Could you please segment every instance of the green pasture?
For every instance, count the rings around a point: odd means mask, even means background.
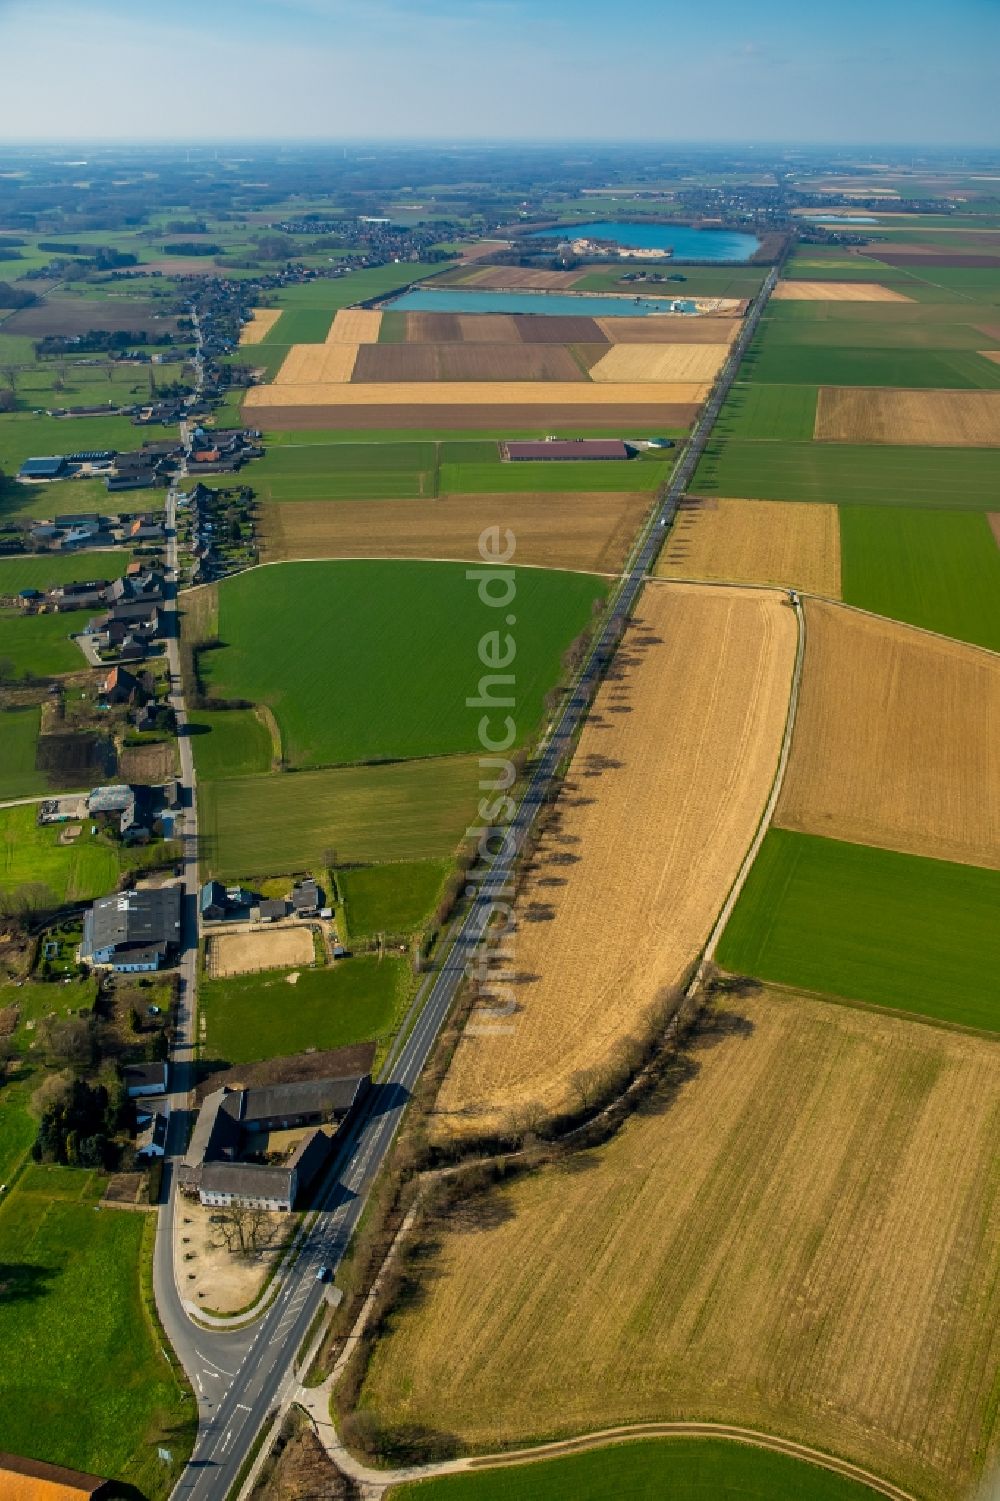
[[[732,436],[770,440],[795,441],[811,439],[814,431],[818,391],[814,385],[770,385],[739,380],[732,387],[713,431],[720,437]]]
[[[315,968],[270,970],[219,979],[203,979],[199,986],[199,1013],[205,1023],[200,1054],[215,1067],[289,1055],[312,1048],[331,1049],[371,1040],[386,1041],[393,1034],[410,992],[412,975],[407,958],[360,955]]]
[[[722,1439],[676,1437],[667,1439],[636,1440],[519,1466],[508,1466],[400,1485],[387,1492],[387,1501],[607,1501],[611,1496],[623,1501],[876,1501],[876,1493],[860,1483],[788,1455]]]
[[[0,469],[9,475],[14,474],[26,458],[107,449],[132,451],[141,447],[142,441],[151,437],[150,430],[134,427],[129,418],[116,416],[101,416],[90,418],[54,418],[23,411],[0,416]],[[156,428],[155,436],[172,436],[175,430]]]
[[[45,777],[35,769],[35,755],[40,728],[41,710],[36,706],[8,709],[0,712],[0,801],[43,794],[48,789]]]
[[[36,676],[56,675],[83,669],[86,664],[79,648],[69,637],[70,630],[81,630],[87,616],[77,612],[70,614],[25,615],[18,608],[2,608],[0,612],[0,658],[12,663],[16,675],[28,674]]]
[[[947,306],[932,309],[925,304],[916,305],[921,316],[914,318],[912,305],[893,304],[781,302],[770,304],[759,342],[772,356],[777,348],[822,348],[827,351],[846,349],[855,360],[862,351],[872,350],[882,354],[891,351],[932,350],[980,351],[996,347],[1000,340],[986,335],[981,325],[989,326],[992,310],[984,307],[977,310]],[[931,319],[927,315],[931,312],[948,315]]]
[[[1000,548],[984,513],[891,507],[844,506],[840,511],[842,595],[846,602],[959,639],[1000,651]]]
[[[229,710],[225,711],[196,711],[189,720],[189,732],[199,781],[269,773],[272,762],[272,735],[254,710]]]
[[[768,335],[749,351],[740,370],[745,379],[758,383],[901,387],[915,389],[1000,389],[1000,365],[975,352],[961,349],[851,347],[811,345],[791,345],[773,342]]]
[[[791,986],[879,1005],[988,1031],[1000,1030],[1000,1003],[995,980],[1000,964],[1000,926],[995,919],[1000,902],[1000,871],[924,858],[775,828],[769,830],[720,943],[717,960],[728,970]]]
[[[926,447],[800,442],[764,442],[740,438],[710,439],[690,487],[695,494],[877,506],[894,505],[944,509],[989,510],[995,507],[1000,490],[1000,449]]]
[[[574,292],[615,292],[644,297],[700,297],[749,298],[756,294],[765,279],[768,268],[755,266],[715,266],[678,263],[667,267],[666,275],[677,274],[684,277],[684,281],[647,282],[624,282],[622,278],[629,268],[609,267],[605,269],[593,268],[572,286]]]
[[[348,935],[353,939],[379,933],[400,934],[416,931],[426,922],[439,900],[450,866],[447,860],[428,860],[350,867],[336,871],[336,878],[345,911]]]
[[[6,1293],[0,1304],[0,1339],[5,1355],[0,1367],[0,1448],[137,1484],[137,1494],[165,1496],[178,1471],[155,1460],[157,1443],[173,1448],[179,1459],[190,1447],[196,1415],[193,1399],[183,1397],[144,1310],[140,1288],[140,1259],[149,1252],[145,1215],[96,1208],[105,1183],[98,1175],[77,1169],[31,1166],[14,1182],[0,1210],[0,1260]]]
[[[9,556],[0,556],[0,595],[12,595],[29,588],[44,590],[66,583],[99,579],[113,580],[122,577],[131,559],[130,553],[123,548],[93,552],[80,552]],[[80,629],[88,617],[79,611],[60,615],[64,630]],[[3,655],[3,628],[0,624],[0,655]]]
[[[199,783],[199,834],[203,876],[232,880],[256,878],[328,864],[344,864],[448,858],[455,851],[475,813],[479,774],[475,757],[448,757],[378,765],[224,779]]]
[[[0,522],[38,520],[58,514],[77,514],[94,511],[104,514],[118,506],[109,506],[109,496],[104,481],[98,478],[65,480],[46,484],[31,485],[0,477]],[[156,489],[140,491],[142,511],[161,509],[165,502],[165,491]],[[133,507],[138,508],[140,504],[133,494],[131,498]]]
[[[0,808],[0,893],[27,884],[40,884],[48,888],[58,903],[88,901],[114,890],[121,871],[155,864],[163,851],[155,845],[120,848],[90,833],[91,824],[84,819],[81,833],[72,843],[63,845],[58,842],[65,825],[38,826],[36,822],[37,804]]]
[[[80,405],[128,405],[152,400],[156,390],[183,378],[185,366],[179,361],[168,365],[124,364],[108,361],[95,366],[68,359],[44,359],[21,371],[17,379],[17,401],[19,410],[30,411],[36,407],[63,408]]]
[[[482,601],[463,564],[365,562],[291,563],[258,569],[222,581],[218,591],[220,648],[201,653],[201,672],[210,696],[268,704],[279,724],[285,760],[298,767],[440,755],[480,749],[479,721],[488,708],[468,704],[486,670],[477,655],[483,635],[516,624],[512,661],[506,669],[516,682],[494,689],[490,708],[492,733],[501,735],[508,712],[516,724],[515,744],[526,744],[542,719],[542,699],[560,678],[562,652],[592,619],[592,607],[606,594],[607,584],[594,576],[529,569],[511,575],[510,607],[502,612]],[[512,701],[496,706],[497,694]]]

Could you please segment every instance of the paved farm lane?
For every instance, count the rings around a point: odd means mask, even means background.
[[[254,1326],[229,1333],[205,1330],[188,1322],[166,1260],[173,1202],[161,1213],[157,1261],[157,1301],[165,1327],[199,1394],[201,1424],[195,1451],[174,1492],[175,1501],[225,1501],[268,1417],[297,1382],[293,1363],[325,1295],[316,1270],[339,1265],[403,1115],[411,1093],[458,991],[468,962],[489,923],[493,902],[510,878],[511,857],[497,861],[482,882],[479,893],[459,925],[445,961],[418,998],[418,1018],[392,1054],[365,1112],[346,1137],[333,1183],[276,1300]],[[511,828],[513,850],[519,849],[603,675],[686,488],[777,278],[776,268],[769,275],[722,370],[674,476],[633,549],[605,625],[540,754]]]

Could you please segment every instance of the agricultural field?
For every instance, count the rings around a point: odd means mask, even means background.
[[[0,608],[0,657],[6,659],[15,674],[44,677],[78,671],[86,665],[80,649],[69,637],[70,631],[83,630],[87,617],[85,612],[66,614],[27,615],[17,608]]]
[[[449,869],[449,862],[441,860],[424,860],[342,868],[335,873],[349,938],[358,938],[383,933],[395,935],[413,932],[420,928],[430,916],[440,898]]]
[[[580,407],[582,420],[588,420],[588,408],[623,408],[699,404],[709,392],[702,382],[604,383],[597,387],[585,381],[572,382],[519,380],[491,381],[487,378],[480,381],[387,381],[375,384],[332,383],[319,380],[250,387],[244,403],[244,410],[251,416],[259,409],[307,406],[330,408],[325,414],[331,426],[335,409],[346,408],[356,422],[364,408],[425,406],[446,413],[469,406],[480,406],[492,414],[484,425],[491,426],[504,419],[499,414],[508,406]],[[329,345],[324,358],[330,358],[330,351],[350,347]]]
[[[1000,656],[819,600],[807,600],[804,669],[790,758],[776,812],[776,822],[793,830],[925,856],[1000,869],[1000,741],[995,730],[1000,714]]]
[[[152,1222],[145,1215],[108,1209],[95,1212],[107,1182],[96,1174],[71,1168],[29,1166],[11,1187],[0,1211],[0,1252],[8,1294],[0,1305],[0,1335],[5,1353],[0,1380],[0,1444],[5,1450],[28,1455],[43,1454],[49,1461],[120,1479],[151,1495],[163,1495],[178,1468],[164,1466],[156,1457],[157,1443],[169,1445],[179,1458],[190,1444],[195,1413],[193,1400],[181,1393],[153,1332],[140,1292],[140,1260],[151,1253]]]
[[[510,342],[491,344],[457,343],[371,344],[358,348],[356,362],[352,363],[353,379],[356,383],[429,381],[442,382],[509,382],[513,381],[584,382],[587,374],[568,348],[558,344],[523,344]]]
[[[48,784],[43,774],[36,769],[35,759],[40,727],[41,713],[38,706],[6,709],[0,713],[0,801],[43,794],[48,790]]]
[[[815,438],[840,443],[878,443],[882,444],[967,446],[980,449],[1000,445],[1000,392],[871,390],[825,387],[819,393]],[[992,367],[1000,383],[1000,367]]]
[[[837,508],[829,505],[725,499],[687,502],[678,514],[656,566],[657,577],[777,585],[836,598],[840,596],[840,534]]]
[[[758,341],[743,366],[747,375],[760,384],[914,388],[914,392],[934,389],[934,396],[947,399],[953,392],[1000,388],[1000,369],[982,353],[961,349],[849,347],[839,344],[825,346],[784,344],[769,339],[769,324],[763,339]],[[861,400],[869,391],[852,393]]]
[[[848,603],[964,641],[1000,651],[1000,539],[991,527],[989,517],[982,513],[871,507],[842,507],[840,514],[843,597]]]
[[[215,712],[200,710],[191,715],[190,731],[197,776],[202,781],[267,773],[271,770],[273,757],[272,734],[262,715],[256,711],[241,709]]]
[[[877,1493],[858,1481],[793,1456],[718,1437],[692,1437],[682,1433],[670,1438],[652,1438],[595,1447],[563,1456],[396,1486],[387,1491],[387,1501],[605,1501],[613,1495],[635,1501],[711,1501],[771,1501],[783,1497],[803,1501],[875,1501]]]
[[[1000,1010],[995,983],[1000,947],[996,913],[1000,895],[1000,870],[942,861],[772,827],[766,837],[719,946],[717,960],[725,969],[779,984],[889,1008],[902,1013],[989,1032],[1000,1031]]]
[[[240,346],[256,345],[263,341],[282,315],[282,309],[254,308],[252,312],[252,320],[241,329],[239,341]]]
[[[290,348],[274,380],[277,386],[327,382],[346,382],[351,380],[359,346],[343,343],[328,342],[322,345],[308,344],[295,345]]]
[[[765,440],[794,441],[811,440],[814,434],[818,390],[815,386],[754,384],[748,381],[737,381],[732,387],[714,429],[719,438],[732,436]]]
[[[101,509],[107,503],[107,491],[104,482],[99,479],[75,479],[60,481],[50,485],[25,485],[6,478],[0,478],[0,522],[24,521],[44,518],[53,514],[77,514]],[[154,510],[162,508],[165,497],[161,490],[144,491],[143,509]]]
[[[870,303],[904,302],[911,300],[907,293],[883,284],[858,280],[810,280],[798,277],[792,265],[785,274],[796,278],[780,282],[772,295],[775,301],[859,302]],[[844,273],[845,268],[837,267],[838,272]]]
[[[267,562],[307,558],[479,559],[479,539],[486,528],[497,523],[497,496],[488,495],[452,495],[432,501],[289,502],[262,506],[257,521],[262,559]],[[504,497],[502,508],[503,523],[516,537],[520,564],[598,573],[619,571],[651,503],[650,493],[514,493]]]
[[[60,843],[64,829],[56,824],[41,828],[36,822],[37,807],[34,803],[0,809],[0,892],[8,892],[20,886],[39,885],[46,887],[58,903],[91,900],[114,889],[121,871],[143,866],[158,857],[156,846],[119,848],[90,833],[88,824],[71,843]]]
[[[651,343],[630,344],[618,342],[589,368],[591,381],[607,383],[635,381],[692,381],[713,382],[729,353],[729,344],[698,343],[694,344],[669,343],[662,345]]]
[[[356,271],[335,280],[319,280],[282,288],[275,293],[274,299],[282,315],[268,331],[263,342],[269,344],[323,343],[329,336],[335,312],[352,304],[395,290],[439,272],[440,266],[411,263],[404,266],[390,265]]]
[[[584,728],[562,793],[515,906],[516,942],[515,1015],[503,1025],[485,1025],[475,1010],[438,1097],[433,1128],[441,1136],[497,1130],[518,1109],[536,1103],[551,1114],[570,1104],[573,1074],[606,1063],[625,1034],[642,1028],[657,997],[682,983],[705,942],[756,830],[775,774],[786,717],[796,641],[795,615],[775,592],[663,584],[649,587]]]
[[[45,589],[64,583],[97,579],[113,580],[122,576],[131,560],[129,552],[124,548],[94,552],[59,553],[36,555],[0,556],[0,595],[12,595],[26,588]],[[60,616],[65,629],[81,628],[89,617],[85,612]]]
[[[285,1056],[311,1048],[331,1049],[371,1040],[386,1042],[397,1026],[411,988],[410,961],[397,957],[357,956],[326,967],[266,971],[217,979],[205,978],[199,985],[200,1051],[204,1067],[213,1068]]]
[[[114,448],[120,451],[132,451],[140,446],[144,434],[132,424],[129,418],[117,416],[63,419],[28,413],[15,413],[0,417],[0,470],[11,476],[28,457]],[[34,497],[34,504],[44,512],[69,510],[62,503],[64,482],[51,487],[17,487]],[[101,484],[101,491],[106,498],[106,492]]]
[[[1000,492],[1000,453],[990,448],[930,447],[926,448],[854,443],[765,442],[736,438],[710,440],[690,486],[694,494],[781,500],[816,501],[843,505],[876,505],[927,506],[939,509],[990,510]]]
[[[740,331],[741,319],[706,315],[692,316],[679,314],[650,317],[602,317],[594,320],[599,334],[604,336],[611,345],[644,343],[667,344],[674,342],[684,345],[715,344],[730,346]]]
[[[344,343],[356,346],[378,342],[383,314],[379,311],[360,308],[341,308],[334,316],[327,342],[334,343]]]
[[[279,726],[284,757],[290,766],[303,767],[448,754],[478,749],[478,712],[465,704],[482,674],[474,643],[496,623],[461,565],[350,561],[342,563],[292,563],[253,570],[221,582],[218,591],[221,648],[201,653],[200,669],[210,695],[268,705]],[[594,576],[527,569],[516,575],[517,626],[516,717],[518,745],[527,742],[541,721],[543,696],[559,681],[561,656],[575,636],[586,629],[608,586]],[[465,639],[471,643],[468,657],[455,647]]]
[[[649,1109],[634,1116],[607,1145],[563,1166],[545,1167],[433,1226],[412,1270],[418,1293],[398,1306],[371,1359],[360,1405],[379,1422],[455,1435],[464,1445],[486,1450],[636,1422],[709,1421],[747,1426],[816,1447],[923,1496],[969,1495],[999,1439],[993,1390],[998,1292],[995,1122],[1000,1103],[996,1042],[809,998],[768,992],[729,995],[707,1019]],[[812,1475],[798,1489],[748,1490],[767,1497],[813,1496]]]
[[[371,766],[203,781],[199,787],[199,829],[203,874],[231,881],[323,865],[331,849],[341,863],[360,863],[447,857],[453,854],[475,813],[479,766],[472,757],[450,757]]]

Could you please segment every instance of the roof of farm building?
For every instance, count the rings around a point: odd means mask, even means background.
[[[79,1501],[83,1498],[95,1498],[105,1493],[110,1483],[100,1477],[25,1457],[0,1452],[0,1491],[5,1501]]]
[[[623,460],[630,458],[630,450],[622,440],[604,439],[578,439],[554,440],[501,442],[501,456],[509,460],[554,460],[577,459]]]

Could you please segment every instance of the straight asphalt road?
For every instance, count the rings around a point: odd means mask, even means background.
[[[225,1501],[270,1413],[297,1379],[294,1362],[326,1293],[316,1274],[321,1266],[337,1270],[412,1093],[493,913],[493,902],[508,884],[514,859],[587,712],[591,697],[607,666],[692,475],[778,276],[770,272],[724,367],[679,464],[632,553],[605,623],[575,684],[536,761],[512,824],[507,848],[478,885],[477,894],[458,923],[442,966],[426,983],[418,1016],[342,1145],[336,1176],[275,1301],[254,1325],[231,1331],[208,1330],[189,1321],[174,1283],[171,1250],[174,1193],[160,1213],[154,1274],[157,1304],[164,1327],[198,1394],[200,1425],[196,1448],[174,1491],[175,1501]],[[188,1122],[179,1110],[170,1150],[182,1152]],[[196,889],[196,853],[192,848],[190,893],[185,852],[185,892],[191,896],[191,917]],[[182,1049],[180,1067],[190,1067],[191,1036]],[[193,787],[193,766],[184,770]],[[194,954],[188,960],[193,986]]]

